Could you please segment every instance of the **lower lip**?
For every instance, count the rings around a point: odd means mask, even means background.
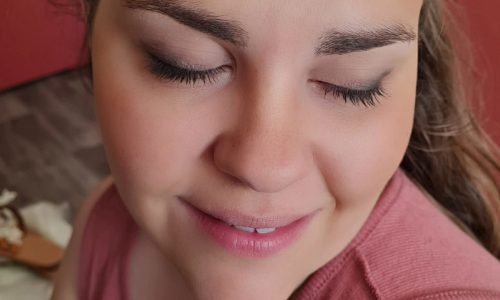
[[[224,222],[205,213],[188,204],[181,200],[181,202],[185,203],[190,215],[198,226],[200,230],[204,232],[222,247],[235,255],[251,257],[267,257],[276,254],[289,246],[300,237],[301,234],[309,223],[313,216],[312,213],[285,226],[278,228],[273,232],[267,234],[249,233],[236,229],[228,225]]]

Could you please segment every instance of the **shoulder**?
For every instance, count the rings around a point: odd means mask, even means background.
[[[498,299],[500,292],[500,262],[480,245],[462,231],[435,206],[405,174],[403,188],[398,198],[370,235],[355,251],[357,258],[363,262],[365,276],[377,293],[381,295],[387,295],[389,299],[448,299],[444,296],[448,293],[460,293],[466,297],[449,299],[482,299],[484,298],[468,298],[472,292],[486,295],[495,294]]]
[[[53,293],[52,300],[65,299],[65,300],[78,299],[78,269],[80,253],[81,243],[88,220],[89,216],[97,203],[103,198],[103,195],[113,187],[113,180],[111,176],[109,176],[99,183],[92,193],[86,198],[79,210],[79,212],[75,219],[73,227],[73,234],[65,252],[65,256],[62,262],[57,275]]]

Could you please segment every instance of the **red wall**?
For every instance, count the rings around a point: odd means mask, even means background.
[[[500,11],[500,1],[494,0],[460,0],[459,3],[465,7],[464,11],[468,17],[468,25],[469,29],[472,33],[471,37],[477,61],[477,68],[484,81],[477,84],[482,84],[486,102],[481,121],[492,135],[498,144],[500,144],[500,21],[499,17]]]
[[[0,91],[23,83],[78,66],[80,62],[80,50],[83,40],[84,27],[83,23],[60,8],[56,8],[49,4],[49,0],[0,0]]]

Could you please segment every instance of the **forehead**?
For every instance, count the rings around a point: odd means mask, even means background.
[[[398,41],[411,41],[415,39],[415,34],[418,27],[418,19],[422,0],[315,0],[301,1],[295,0],[275,1],[206,0],[202,1],[158,0],[114,0],[124,9],[131,8],[168,15],[178,22],[208,34],[214,35],[239,46],[248,46],[269,54],[269,45],[275,45],[273,52],[279,55],[292,49],[301,49],[304,43],[317,45],[316,54],[343,54],[336,45],[348,46],[352,40],[352,47],[347,48],[344,53],[361,50],[367,50],[374,46],[380,46]],[[157,14],[146,18],[150,20],[154,17],[159,20],[163,19]]]
[[[316,21],[323,24],[327,21],[331,24],[357,23],[366,20],[378,21],[385,20],[393,20],[411,18],[419,9],[421,5],[421,1],[417,0],[306,0],[256,0],[252,1],[242,0],[205,0],[195,1],[189,0],[179,2],[200,7],[215,10],[218,12],[233,16],[238,16],[248,22],[257,21],[274,22],[277,24],[287,19],[306,21],[312,23]]]
[[[196,11],[223,20],[229,20],[239,24],[254,36],[273,35],[277,32],[287,31],[299,35],[303,33],[313,34],[317,31],[333,29],[353,30],[393,24],[400,24],[411,29],[417,25],[422,0],[284,0],[197,0],[114,0],[122,6],[136,6],[175,7],[186,8],[191,11]]]

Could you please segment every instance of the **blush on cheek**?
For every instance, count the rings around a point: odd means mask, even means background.
[[[361,204],[377,197],[394,172],[398,168],[406,150],[411,132],[413,121],[413,101],[409,98],[404,98],[397,103],[391,99],[392,104],[372,112],[370,116],[365,118],[365,122],[353,124],[346,126],[337,125],[336,137],[321,154],[318,163],[323,165],[322,169],[326,176],[329,188],[337,200],[339,207],[356,204]]]
[[[114,79],[108,80],[105,88],[95,87],[99,120],[110,166],[117,181],[131,190],[156,191],[158,187],[167,188],[166,184],[173,181],[168,177],[175,177],[177,173],[176,168],[180,167],[182,145],[177,144],[182,141],[180,137],[182,130],[176,130],[169,127],[170,123],[165,124],[165,119],[158,121],[159,113],[151,114],[143,104],[147,101],[142,101],[149,93],[135,92],[130,88],[123,91],[123,86],[134,87],[132,82],[129,86],[125,77],[118,83],[115,77],[109,76]]]
[[[175,179],[186,165],[184,161],[186,151],[190,149],[182,146],[182,137],[179,136],[183,131],[173,130],[164,124],[156,124],[152,121],[136,115],[128,115],[127,120],[122,119],[116,120],[110,127],[109,137],[106,143],[111,150],[109,154],[115,168],[115,172],[127,179],[127,184],[140,186],[140,189],[146,191],[155,191],[159,189],[169,189],[168,185],[176,181]]]

